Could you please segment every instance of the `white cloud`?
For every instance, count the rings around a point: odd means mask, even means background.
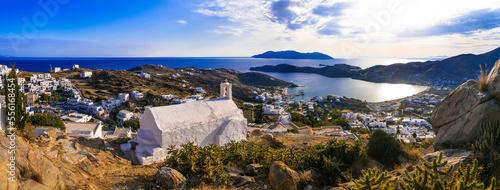
[[[183,24],[187,24],[188,22],[184,20],[177,20],[178,23]]]
[[[261,44],[273,44],[274,48],[292,49],[310,51],[321,51],[337,57],[348,57],[385,55],[389,52],[399,52],[394,56],[403,57],[430,56],[436,53],[453,55],[458,49],[450,46],[444,51],[443,47],[456,41],[465,41],[478,44],[492,44],[483,40],[492,39],[492,35],[487,31],[479,32],[475,35],[465,36],[460,35],[413,38],[409,39],[399,34],[414,30],[424,30],[435,25],[477,10],[486,9],[495,9],[500,7],[500,1],[494,0],[461,1],[447,0],[440,1],[430,0],[376,0],[372,1],[352,0],[249,0],[242,1],[223,0],[211,0],[199,6],[195,12],[205,15],[227,18],[229,24],[219,26],[210,32],[233,35],[239,37],[241,41],[253,41],[257,39],[265,41]],[[342,46],[356,46],[355,54],[348,55],[342,52]],[[423,48],[439,44],[440,51],[435,48]],[[396,5],[398,11],[393,11],[390,7]],[[475,48],[480,51],[490,47]],[[412,46],[419,47],[414,49],[408,48]],[[382,18],[388,14],[390,18]]]

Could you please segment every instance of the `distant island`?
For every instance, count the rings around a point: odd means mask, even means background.
[[[314,73],[322,75],[329,77],[352,77],[362,68],[358,67],[345,64],[338,64],[331,66],[326,66],[321,68],[309,67],[300,67],[288,64],[280,64],[278,65],[270,65],[255,67],[250,68],[250,70],[255,71],[271,72],[294,73]]]
[[[252,56],[252,58],[268,58],[287,59],[313,59],[320,60],[335,59],[325,54],[317,52],[307,53],[301,53],[296,51],[290,50],[286,50],[288,51],[268,51],[264,53]]]

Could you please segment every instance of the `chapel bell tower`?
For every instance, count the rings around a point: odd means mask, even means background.
[[[225,82],[220,84],[220,98],[226,98],[230,100],[232,100],[232,84],[227,81],[227,79],[226,78]]]

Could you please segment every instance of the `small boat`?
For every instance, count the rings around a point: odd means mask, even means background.
[[[305,92],[301,90],[299,93],[302,95],[305,95]]]

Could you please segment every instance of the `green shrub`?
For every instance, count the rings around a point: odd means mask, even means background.
[[[357,180],[353,180],[356,185],[357,189],[362,190],[384,190],[393,189],[390,184],[395,180],[391,180],[391,176],[387,175],[387,173],[385,172],[381,172],[376,168],[371,168],[373,169],[369,169],[366,171],[362,171],[362,177]]]
[[[401,145],[395,138],[390,135],[379,129],[373,132],[370,137],[369,141],[367,145],[367,152],[369,156],[381,163],[387,167],[392,167],[396,165],[400,164],[399,157],[402,156],[406,156],[406,154],[403,150]]]
[[[344,128],[349,128],[349,120],[347,120],[347,119],[343,117],[340,117],[336,119],[335,118],[334,123],[335,125],[339,125]]]
[[[225,184],[229,181],[227,168],[223,167],[231,162],[240,168],[244,168],[249,164],[255,163],[263,165],[263,173],[268,173],[271,164],[275,161],[281,161],[293,169],[299,170],[315,168],[325,175],[328,181],[335,183],[341,178],[341,172],[346,171],[361,155],[361,143],[358,142],[353,145],[348,144],[346,141],[333,139],[324,144],[320,143],[307,150],[298,150],[282,148],[272,148],[268,145],[252,142],[231,142],[223,146],[210,145],[205,147],[201,147],[192,143],[185,144],[181,145],[182,149],[178,149],[173,146],[170,147],[168,152],[171,156],[166,159],[159,167],[167,166],[177,170],[185,175],[195,176],[204,181],[210,183],[220,182]]]
[[[489,154],[493,153],[495,151],[499,151],[500,149],[500,125],[496,124],[487,123],[480,126],[479,137],[473,145],[473,148],[475,151]]]
[[[324,126],[333,126],[333,124],[327,121],[320,121],[316,123],[315,123],[313,127],[319,127],[317,128]]]
[[[469,164],[465,165],[466,164],[461,163],[460,167],[454,172],[452,179],[448,181],[449,186],[453,189],[483,189],[483,184],[479,179],[482,169],[482,167],[478,166],[477,160],[474,160],[473,165]]]
[[[354,163],[356,161],[363,158],[362,146],[360,141],[356,141],[354,145],[349,144],[344,140],[332,139],[327,142],[318,144],[312,147],[306,151],[304,158],[304,162],[307,168],[314,168],[318,169],[323,176],[327,176],[324,181],[327,183],[337,183],[342,176],[342,172],[350,168]]]
[[[481,126],[479,132],[479,136],[476,141],[472,144],[472,148],[479,157],[480,162],[485,169],[483,177],[484,179],[488,179],[493,176],[500,177],[500,125],[497,123],[494,124],[490,123],[486,123]]]
[[[32,125],[37,126],[51,126],[55,128],[57,128],[63,131],[65,131],[65,125],[63,121],[60,117],[52,115],[53,114],[38,114],[40,113],[33,115],[28,117],[28,123],[32,123]]]
[[[352,128],[349,130],[351,133],[360,134],[369,134],[371,133],[370,129],[369,129],[362,127],[356,127]]]
[[[288,129],[287,132],[299,134],[299,131],[296,129]]]
[[[441,176],[446,176],[452,170],[452,165],[446,169],[441,169],[447,165],[448,161],[442,161],[442,151],[440,155],[436,160],[435,158],[432,162],[428,162],[422,158],[422,162],[425,167],[417,166],[415,172],[411,174],[406,170],[405,173],[406,176],[400,181],[400,186],[402,190],[421,190],[442,189],[447,189],[447,184],[445,180],[444,183],[441,179]]]
[[[298,122],[294,121],[291,123],[293,123],[299,127],[307,126],[308,125]]]
[[[472,164],[468,164],[466,165],[462,163],[453,174],[451,178],[445,177],[449,174],[453,167],[449,166],[445,169],[448,161],[442,161],[442,151],[440,156],[431,162],[428,162],[422,159],[424,167],[418,166],[416,171],[410,175],[407,170],[405,173],[406,177],[400,182],[401,189],[405,190],[448,189],[459,189],[457,190],[466,189],[478,190],[484,188],[484,184],[480,180],[480,176],[483,168],[479,166],[477,160],[474,160]],[[500,187],[495,187],[497,183],[496,179],[493,177],[490,189],[498,188]]]

